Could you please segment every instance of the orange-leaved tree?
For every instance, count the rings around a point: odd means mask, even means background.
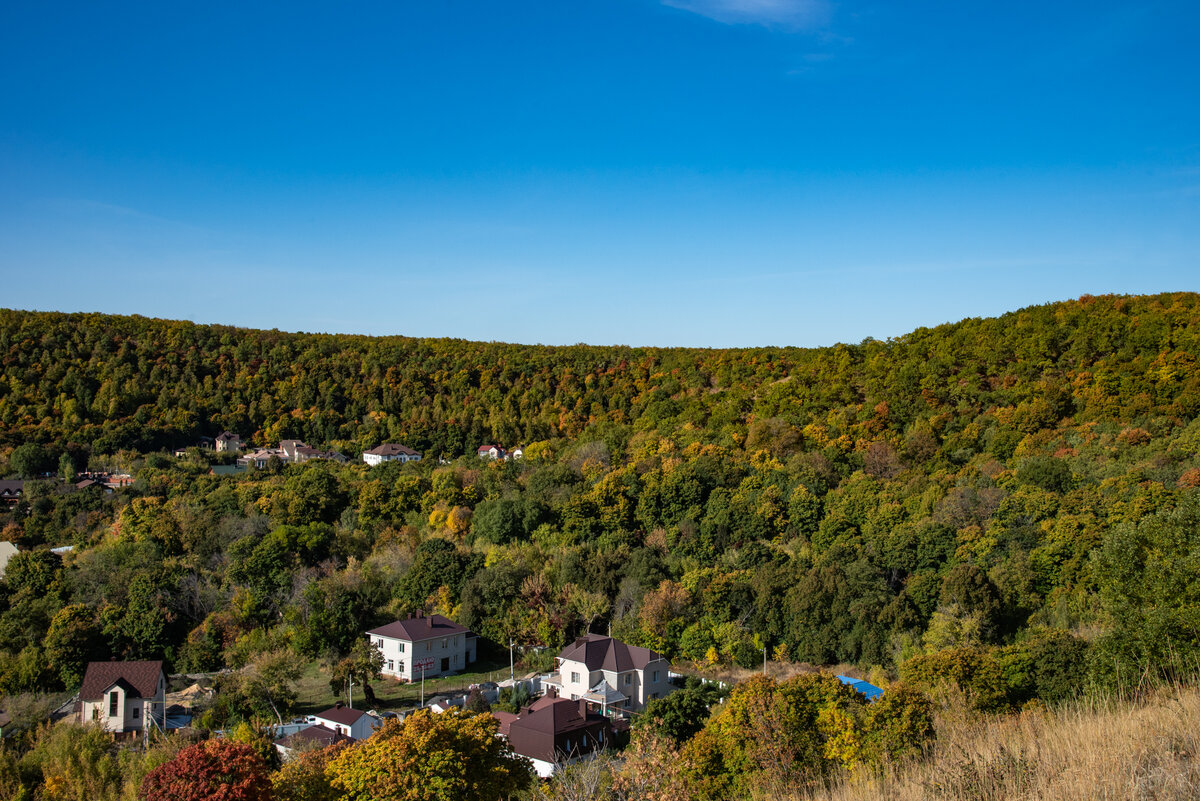
[[[210,739],[182,749],[174,759],[157,767],[148,773],[142,782],[140,797],[145,801],[272,801],[273,796],[268,767],[264,760],[247,744],[226,739]]]

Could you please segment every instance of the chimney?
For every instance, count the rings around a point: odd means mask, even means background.
[[[343,702],[339,701],[338,700],[335,704],[335,709],[340,709],[344,708],[344,706]]]
[[[552,698],[556,698],[558,694],[556,686],[550,686],[548,694]]]
[[[579,711],[582,718],[586,719],[588,714],[587,701],[581,697],[578,701]]]

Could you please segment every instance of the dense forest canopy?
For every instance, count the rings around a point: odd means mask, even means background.
[[[72,687],[88,658],[160,658],[192,670],[249,666],[248,678],[265,674],[284,651],[308,658],[345,659],[364,629],[420,608],[450,615],[494,641],[556,647],[579,631],[607,631],[682,659],[753,666],[767,647],[777,660],[878,665],[919,685],[950,677],[992,709],[1066,695],[1082,683],[1180,668],[1198,651],[1200,632],[1190,611],[1200,599],[1194,570],[1200,476],[1200,295],[1180,293],[1148,297],[1092,297],[916,331],[894,340],[816,349],[770,348],[728,350],[526,346],[446,340],[295,334],[102,315],[0,311],[0,472],[15,477],[112,468],[134,472],[135,484],[109,496],[50,479],[32,482],[3,520],[3,537],[21,546],[0,588],[0,693]],[[291,437],[352,456],[385,441],[406,444],[427,457],[406,465],[316,462],[214,476],[202,451],[177,459],[164,454],[227,429],[263,446]],[[493,442],[525,449],[520,461],[481,462],[474,449]],[[45,548],[76,545],[64,558]]]
[[[937,437],[966,437],[958,457],[968,456],[974,436],[1030,434],[1068,418],[1078,422],[1125,421],[1144,416],[1193,417],[1200,408],[1195,294],[1149,297],[1103,297],[1031,308],[1001,317],[917,330],[897,339],[815,349],[775,348],[725,350],[530,346],[392,337],[292,334],[128,317],[0,311],[0,434],[7,444],[84,442],[100,452],[176,446],[198,435],[234,430],[262,445],[291,437],[332,446],[368,447],[381,441],[403,441],[420,450],[456,457],[486,440],[512,444],[583,436],[608,425],[726,446],[745,445],[754,423],[786,422],[805,450],[830,440],[910,436],[925,423]]]

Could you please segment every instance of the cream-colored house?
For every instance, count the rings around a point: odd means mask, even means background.
[[[662,654],[637,646],[631,646],[607,636],[588,634],[578,638],[558,654],[558,672],[542,680],[543,687],[552,688],[559,696],[573,700],[581,699],[587,701],[590,707],[605,713],[641,711],[650,700],[663,697],[676,689],[669,681],[670,664]]]
[[[80,692],[79,723],[96,722],[112,733],[141,732],[148,716],[161,728],[163,722],[166,681],[161,661],[137,661],[125,662],[89,662]]]

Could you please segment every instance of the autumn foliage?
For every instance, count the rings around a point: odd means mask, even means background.
[[[144,801],[272,801],[274,797],[267,764],[249,745],[226,739],[210,739],[183,749],[174,759],[152,770],[143,780],[141,794]]]
[[[529,762],[509,751],[506,743],[495,736],[498,726],[496,719],[487,714],[478,715],[455,709],[438,715],[424,709],[411,714],[403,723],[391,719],[371,738],[346,750],[330,762],[327,771],[332,785],[349,801],[454,801],[458,799],[499,800],[510,796],[531,784]]]

